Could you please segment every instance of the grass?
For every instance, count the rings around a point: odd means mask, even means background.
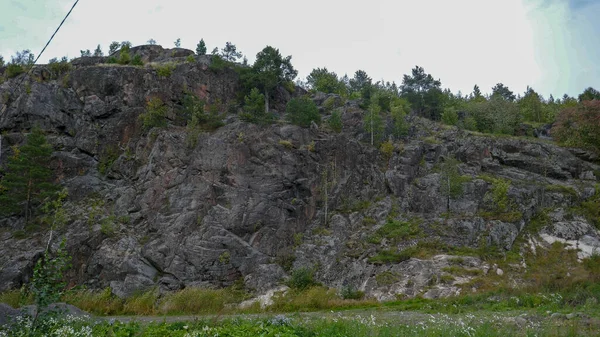
[[[174,69],[175,69],[176,65],[172,63],[165,63],[163,64],[157,64],[153,65],[156,70],[159,77],[169,77],[171,76]]]
[[[365,211],[371,206],[371,202],[368,200],[355,200],[355,201],[351,203],[348,199],[342,199],[342,204],[339,208],[338,211],[343,214],[350,214],[356,212],[361,212]]]
[[[442,271],[449,273],[453,275],[462,276],[481,276],[483,273],[483,271],[479,269],[470,269],[453,265],[453,266],[442,268]]]
[[[379,229],[376,232],[373,236],[367,240],[372,243],[377,243],[381,242],[381,238],[385,238],[395,243],[403,241],[420,236],[423,233],[419,227],[422,219],[416,218],[409,221],[403,221],[388,219],[386,223]]]
[[[545,190],[548,192],[552,193],[552,192],[564,194],[564,195],[573,197],[577,197],[578,195],[577,191],[572,187],[568,186],[552,184],[550,184],[545,186]]]
[[[540,323],[537,317],[531,318],[526,314],[520,323],[514,318],[522,312],[493,315],[483,313],[452,315],[439,314],[423,315],[407,313],[402,315],[395,315],[382,312],[367,311],[355,313],[323,313],[318,315],[282,315],[261,317],[252,319],[239,317],[222,319],[195,319],[194,321],[156,322],[147,323],[114,321],[96,321],[70,317],[56,318],[49,324],[42,325],[43,330],[34,335],[63,336],[87,335],[100,336],[160,336],[189,337],[228,336],[244,337],[257,336],[302,337],[335,337],[348,336],[359,337],[392,336],[455,336],[459,337],[550,336],[598,336],[598,323],[594,321],[546,319]],[[14,326],[0,327],[0,335],[7,336],[6,332],[19,336],[32,335],[28,329],[29,323],[26,321]]]
[[[295,148],[295,147],[291,141],[287,140],[279,140],[279,142],[278,143],[283,146],[287,149],[291,149]]]

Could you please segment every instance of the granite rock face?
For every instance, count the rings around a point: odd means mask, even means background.
[[[430,298],[453,295],[470,277],[444,277],[444,268],[454,265],[487,273],[492,267],[476,257],[455,257],[445,254],[423,259],[412,257],[396,263],[380,263],[374,258],[383,251],[399,252],[425,242],[454,247],[495,246],[502,250],[509,250],[532,218],[543,209],[570,207],[592,196],[600,167],[588,158],[543,141],[478,136],[453,129],[442,129],[432,122],[411,116],[411,132],[388,158],[367,143],[361,122],[363,112],[355,102],[343,102],[339,97],[318,95],[313,98],[319,105],[329,100],[342,107],[344,130],[340,135],[317,128],[306,129],[281,123],[263,127],[239,121],[234,112],[239,83],[236,71],[226,69],[214,72],[207,57],[197,57],[195,62],[180,62],[191,54],[184,50],[165,50],[158,46],[133,47],[130,52],[147,62],[175,62],[171,77],[160,77],[151,64],[143,67],[108,65],[103,58],[73,61],[74,67],[64,79],[39,82],[29,77],[30,93],[21,88],[8,94],[18,78],[0,84],[2,148],[0,166],[4,164],[13,146],[24,142],[24,133],[36,124],[44,130],[55,150],[52,163],[59,180],[70,192],[65,206],[69,222],[58,234],[66,237],[74,268],[69,273],[70,282],[96,288],[110,287],[116,295],[124,297],[156,286],[165,291],[191,286],[224,287],[243,279],[246,287],[260,293],[279,287],[295,268],[313,268],[317,280],[330,287],[359,289],[382,300],[421,294]],[[15,234],[26,227],[20,217],[0,218],[0,291],[16,288],[30,279],[35,261],[42,255],[49,235],[44,229],[24,236]],[[192,92],[207,102],[233,106],[224,126],[213,132],[189,133],[178,114],[185,92]],[[566,240],[579,240],[598,247],[599,232],[582,218],[571,220],[552,215],[550,224],[542,233]],[[147,99],[157,96],[169,107],[169,127],[142,132],[139,115],[145,111]],[[461,196],[449,198],[442,193],[440,163],[451,157],[457,158],[463,180]],[[508,208],[499,211],[491,195],[499,181],[507,183]],[[412,234],[394,237],[386,228],[393,225],[411,228]],[[281,89],[273,106],[282,105],[293,95]],[[426,140],[434,132],[437,142]]]

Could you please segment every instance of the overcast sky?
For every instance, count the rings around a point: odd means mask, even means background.
[[[229,40],[253,62],[257,52],[267,45],[279,48],[283,55],[292,55],[292,62],[303,79],[315,67],[326,67],[342,76],[346,73],[351,77],[356,70],[363,69],[375,80],[395,81],[400,85],[402,77],[417,64],[442,81],[442,87],[469,94],[477,83],[485,93],[500,81],[517,93],[524,92],[528,84],[545,96],[577,95],[590,86],[600,89],[600,0],[339,0],[306,0],[302,1],[260,0],[198,1],[186,0],[81,0],[40,60],[44,64],[49,58],[62,56],[77,57],[81,49],[94,49],[99,43],[106,52],[111,41],[130,40],[134,45],[145,44],[151,37],[164,47],[171,48],[176,38],[181,38],[182,46],[193,50],[201,37],[205,39],[209,52],[215,47],[222,48]],[[37,55],[75,0],[0,0],[0,54],[7,59],[17,50],[30,49]]]

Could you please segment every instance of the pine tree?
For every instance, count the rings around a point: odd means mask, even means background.
[[[97,45],[97,47],[94,52],[93,56],[100,57],[100,56],[104,56],[104,54],[103,53],[100,45]]]
[[[196,51],[197,55],[205,55],[207,51],[207,48],[203,39],[201,39],[197,45]]]
[[[5,175],[0,183],[0,214],[9,215],[24,215],[26,224],[30,220],[35,213],[35,210],[46,201],[53,198],[58,190],[58,186],[53,183],[54,174],[48,165],[50,161],[52,153],[52,147],[47,143],[42,131],[38,128],[34,128],[27,138],[26,144],[20,147],[13,147],[14,155],[8,159]]]
[[[111,55],[115,53],[121,46],[120,42],[114,41],[110,44],[109,49],[109,53],[107,54]]]

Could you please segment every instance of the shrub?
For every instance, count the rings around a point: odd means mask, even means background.
[[[390,285],[398,281],[400,276],[396,273],[388,271],[385,271],[381,273],[376,275],[375,278],[376,280],[378,285]]]
[[[25,72],[25,70],[23,66],[18,64],[9,63],[5,71],[5,74],[7,78],[13,78]]]
[[[196,60],[194,56],[193,55],[189,55],[186,59],[187,62],[190,63],[195,63]]]
[[[571,107],[564,109],[558,114],[556,123],[551,130],[551,134],[562,144],[568,146],[574,146],[583,147],[594,151],[600,154],[600,100],[595,100],[591,101],[585,101],[576,107]]]
[[[266,112],[265,107],[265,101],[264,96],[257,88],[253,88],[250,92],[244,99],[245,103],[243,109],[243,113],[240,114],[240,118],[245,121],[257,124],[271,124],[275,121],[275,116],[271,113]]]
[[[319,113],[318,108],[314,102],[310,99],[306,97],[300,98],[294,98],[288,102],[286,109],[287,113],[288,120],[293,124],[303,127],[309,127],[311,124],[311,122],[320,123],[321,117]]]
[[[53,78],[57,78],[66,73],[71,69],[71,65],[68,61],[67,57],[63,57],[60,61],[56,58],[49,60],[48,67],[50,71]]]
[[[175,69],[175,65],[171,63],[167,63],[165,64],[159,65],[156,67],[157,73],[158,76],[163,77],[169,77],[171,76],[174,69]]]
[[[393,154],[394,148],[393,142],[388,140],[388,141],[382,143],[380,147],[380,151],[384,158],[386,162],[390,160]]]
[[[369,257],[369,262],[375,264],[399,263],[407,260],[411,258],[417,251],[417,247],[411,247],[400,251],[398,251],[395,249],[389,249],[378,252],[378,254],[370,258]]]
[[[119,57],[118,62],[119,64],[124,65],[129,64],[131,61],[131,56],[129,50],[129,46],[126,45],[122,47],[119,53]]]
[[[144,64],[140,55],[135,55],[131,63],[132,65],[139,66],[143,66]]]
[[[317,284],[313,278],[314,273],[313,270],[306,268],[301,268],[293,270],[291,277],[286,284],[291,288],[295,289],[302,290],[309,288]]]
[[[161,99],[157,97],[153,97],[147,101],[147,105],[146,112],[139,115],[142,122],[142,126],[144,130],[147,130],[154,127],[165,127],[167,124],[166,116],[167,110],[167,106],[165,106]]]
[[[224,60],[221,56],[217,55],[212,55],[211,60],[211,62],[209,66],[209,69],[214,72],[218,72],[223,70],[229,66],[230,64],[228,61]]]
[[[344,299],[348,299],[359,300],[363,298],[364,298],[365,293],[363,291],[357,290],[350,286],[347,286],[342,289],[341,293],[341,297]]]
[[[341,113],[339,109],[337,109],[332,112],[330,117],[327,122],[328,125],[334,132],[339,133],[342,131],[343,125],[341,115]]]
[[[444,124],[449,125],[453,125],[453,126],[457,125],[458,121],[458,115],[455,109],[453,108],[446,108],[442,114],[441,119]]]

